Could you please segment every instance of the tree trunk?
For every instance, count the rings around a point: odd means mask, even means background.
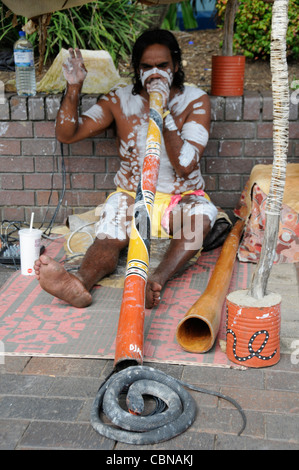
[[[166,16],[169,9],[170,4],[158,4],[154,6],[148,6],[151,12],[152,10],[152,14],[148,27],[149,27],[153,29],[156,28],[160,28],[162,24],[164,19]]]
[[[238,0],[228,0],[225,12],[224,25],[224,36],[222,50],[222,55],[227,56],[233,56],[233,45],[234,25],[235,17],[239,4]]]

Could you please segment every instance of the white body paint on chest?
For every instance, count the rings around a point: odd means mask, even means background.
[[[139,95],[132,95],[132,84],[126,87],[117,89],[116,94],[120,101],[121,110],[125,117],[136,115],[132,128],[126,139],[121,139],[119,150],[121,158],[120,168],[115,177],[114,181],[116,185],[128,190],[135,191],[139,181],[142,169],[146,146],[146,139],[148,128],[148,113],[146,113],[144,108],[145,100]],[[157,190],[166,193],[178,193],[192,189],[204,189],[204,182],[200,170],[199,162],[194,170],[186,180],[177,176],[169,160],[165,147],[163,138],[161,144],[159,179],[158,179]],[[184,91],[179,97],[175,97],[170,104],[173,108],[175,113],[186,108],[190,103],[205,94],[202,90],[192,87],[186,86]],[[184,125],[181,133],[183,140],[190,140],[194,142],[204,144],[208,137],[208,133],[204,127],[194,122],[192,122]],[[188,166],[198,150],[187,141],[182,150],[180,158],[180,162],[182,166]]]
[[[119,98],[122,112],[127,117],[134,115],[140,116],[144,106],[145,101],[144,98],[139,95],[133,95],[132,90],[133,86],[129,84],[129,86],[122,88],[117,89],[115,93]]]

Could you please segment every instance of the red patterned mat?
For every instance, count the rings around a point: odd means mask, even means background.
[[[0,290],[0,339],[7,355],[46,356],[114,359],[114,349],[123,289],[98,286],[93,290],[93,304],[86,308],[78,309],[71,307],[64,302],[54,298],[41,289],[35,277],[23,276],[17,270]],[[144,362],[163,362],[179,364],[193,364],[226,365],[231,364],[220,347],[219,339],[225,340],[225,305],[223,309],[220,330],[214,346],[207,354],[194,354],[184,351],[176,341],[176,329],[179,322],[205,289],[221,250],[219,249],[201,255],[196,264],[187,269],[181,276],[169,281],[163,290],[161,302],[158,307],[146,311],[144,330]],[[236,262],[229,291],[248,288],[254,267],[253,264]],[[47,246],[47,253],[59,261],[64,256],[63,243],[56,241]]]

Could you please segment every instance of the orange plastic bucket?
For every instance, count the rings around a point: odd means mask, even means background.
[[[220,96],[242,96],[244,91],[245,58],[245,56],[212,56],[212,65],[211,88],[211,95]]]
[[[247,294],[247,290],[233,292],[227,295],[226,301],[227,311],[227,325],[226,336],[227,342],[226,349],[226,353],[229,360],[235,363],[257,368],[270,366],[276,364],[280,359],[280,351],[281,295],[272,293],[267,295],[262,299],[255,299]]]

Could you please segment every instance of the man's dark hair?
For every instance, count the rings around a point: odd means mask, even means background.
[[[170,32],[166,30],[156,29],[151,29],[143,33],[136,41],[132,51],[132,66],[134,70],[133,85],[132,93],[136,95],[140,93],[142,89],[142,84],[140,78],[139,68],[142,55],[145,49],[149,46],[155,44],[163,45],[169,48],[172,58],[174,66],[178,64],[178,70],[174,74],[173,81],[173,85],[177,87],[183,92],[184,86],[184,73],[181,61],[181,51],[175,36]]]

